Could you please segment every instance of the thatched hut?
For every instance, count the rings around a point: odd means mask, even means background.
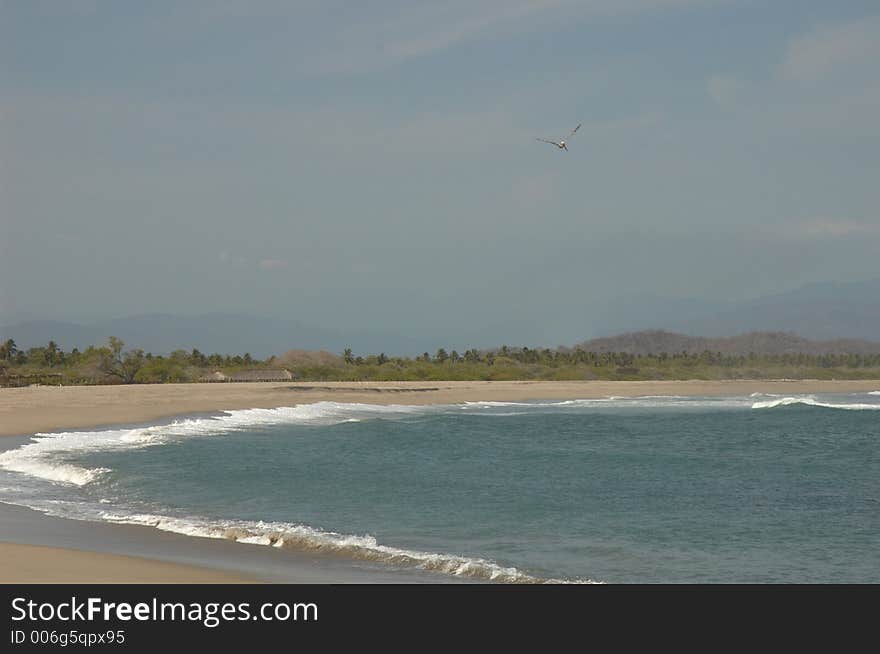
[[[263,370],[259,369],[257,370],[245,370],[234,373],[229,376],[229,381],[236,382],[266,382],[289,381],[293,379],[293,375],[288,369],[269,369]]]

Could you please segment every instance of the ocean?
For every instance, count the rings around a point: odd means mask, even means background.
[[[144,426],[39,434],[0,454],[0,501],[67,518],[153,526],[158,529],[381,565],[385,570],[427,570],[439,581],[453,577],[508,583],[880,583],[880,392],[842,395],[715,397],[672,396],[535,402],[478,402],[424,406],[317,403],[285,408],[237,410]]]

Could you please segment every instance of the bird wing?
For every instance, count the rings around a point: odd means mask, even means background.
[[[568,137],[569,139],[572,138],[581,126],[581,124],[578,124],[578,126],[574,128],[571,132]]]
[[[536,140],[555,145],[555,146],[560,147],[559,143],[554,141],[544,139],[540,138],[537,138]]]

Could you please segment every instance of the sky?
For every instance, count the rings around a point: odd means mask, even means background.
[[[446,2],[309,0],[119,1],[0,0],[0,325],[27,319],[90,321],[153,312],[184,314],[231,312],[298,320],[312,325],[413,334],[461,334],[491,342],[574,343],[591,335],[592,306],[637,294],[738,301],[811,283],[876,278],[880,272],[880,5],[873,1],[749,0],[452,0]],[[535,139],[560,139],[581,122],[567,153]]]

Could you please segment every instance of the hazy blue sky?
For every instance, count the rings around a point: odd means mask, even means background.
[[[28,318],[87,320],[149,312],[241,311],[317,324],[409,332],[496,331],[501,341],[570,343],[589,335],[590,307],[605,298],[633,293],[739,300],[820,280],[853,280],[880,276],[880,4],[872,1],[599,0],[307,1],[110,1],[0,0],[0,324]],[[562,137],[580,121],[583,126],[565,153],[534,139]]]

